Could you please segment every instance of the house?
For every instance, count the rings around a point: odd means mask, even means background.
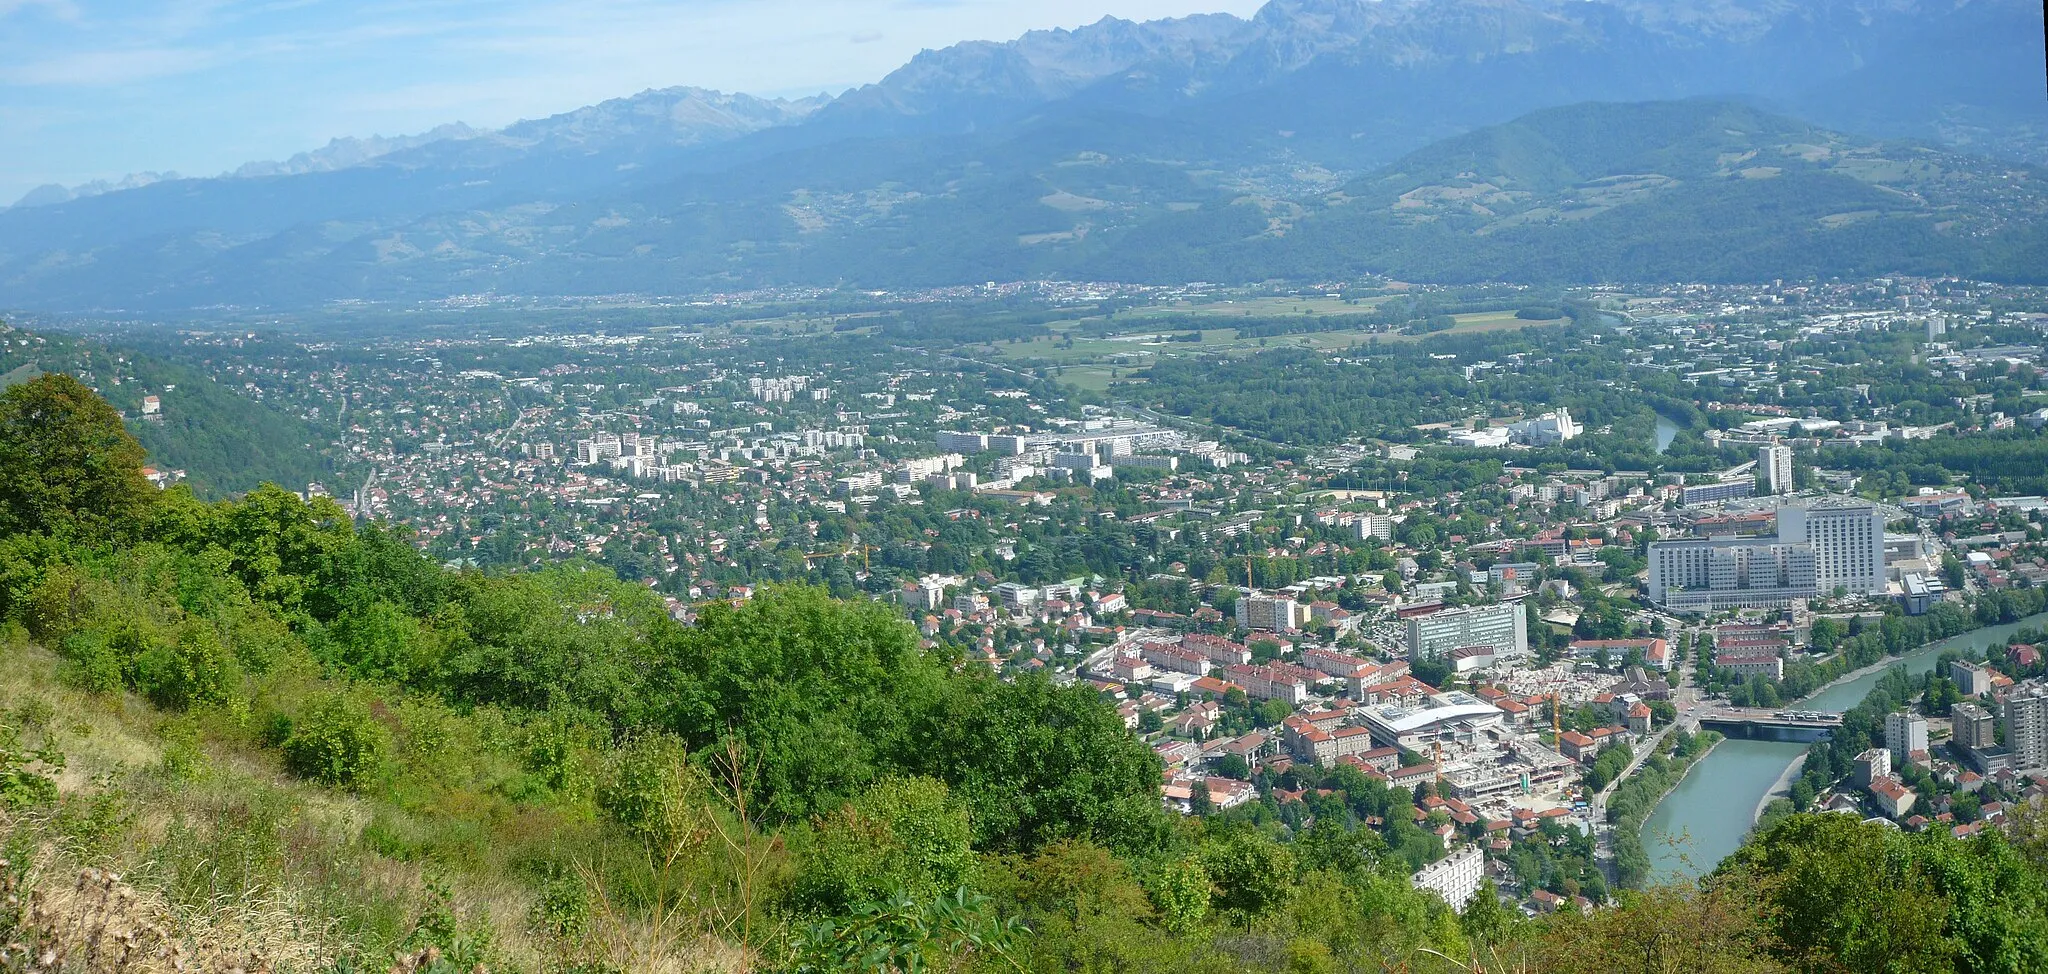
[[[1917,798],[1916,793],[1895,778],[1887,777],[1880,777],[1872,780],[1868,788],[1872,795],[1888,817],[1895,821],[1900,820],[1910,812]]]
[[[1583,763],[1589,762],[1596,755],[1598,750],[1593,739],[1587,735],[1575,730],[1562,732],[1558,739],[1558,751],[1566,758]]]

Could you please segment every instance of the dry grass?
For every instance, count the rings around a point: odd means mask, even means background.
[[[258,972],[309,971],[325,965],[329,959],[316,942],[289,935],[296,917],[287,910],[261,908],[207,915],[202,923],[178,919],[163,901],[124,882],[117,873],[90,868],[79,871],[70,883],[39,878],[40,869],[15,870],[14,864],[0,859],[7,912],[0,922],[9,927],[7,943],[0,950],[0,971],[52,974],[152,974],[159,972]]]

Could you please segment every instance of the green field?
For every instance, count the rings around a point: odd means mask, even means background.
[[[1142,327],[1144,311],[1118,316],[1135,327],[1131,333],[1107,338],[1087,338],[1073,334],[1081,322],[1062,322],[1051,326],[1055,334],[1023,342],[982,346],[982,356],[1008,364],[1029,363],[1061,369],[1055,379],[1077,390],[1101,392],[1163,357],[1194,355],[1249,355],[1265,349],[1292,347],[1334,352],[1374,341],[1416,341],[1427,336],[1349,331],[1334,331],[1239,339],[1235,329],[1225,327],[1204,329],[1201,342],[1161,341]],[[1481,333],[1560,324],[1564,319],[1537,321],[1519,319],[1510,311],[1458,314],[1456,327],[1435,335]],[[1323,303],[1342,306],[1340,301]]]

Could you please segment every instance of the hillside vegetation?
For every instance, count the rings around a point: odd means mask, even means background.
[[[928,648],[888,609],[799,588],[771,590],[740,606],[707,605],[698,626],[677,625],[653,594],[586,565],[502,577],[444,571],[385,528],[354,526],[333,504],[266,487],[221,504],[149,488],[136,473],[143,455],[113,409],[69,376],[52,373],[0,393],[0,886],[0,970],[599,971],[1769,971],[1902,970],[2035,971],[2048,957],[2048,840],[1900,834],[1839,817],[1794,817],[1701,884],[1625,894],[1618,907],[1527,922],[1484,895],[1461,915],[1408,885],[1409,864],[1355,810],[1412,818],[1408,795],[1336,774],[1299,831],[1256,816],[1180,819],[1161,810],[1158,763],[1089,688],[997,679]]]

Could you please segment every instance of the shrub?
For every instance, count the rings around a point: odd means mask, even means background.
[[[133,663],[133,686],[154,703],[166,709],[183,710],[202,705],[219,706],[233,701],[242,677],[239,662],[210,625],[198,622],[189,622],[180,626],[174,639],[168,645],[159,645],[140,654]]]
[[[364,705],[345,695],[337,695],[323,702],[294,722],[291,735],[283,747],[288,770],[303,777],[337,786],[356,787],[378,773],[389,747],[387,731]]]

